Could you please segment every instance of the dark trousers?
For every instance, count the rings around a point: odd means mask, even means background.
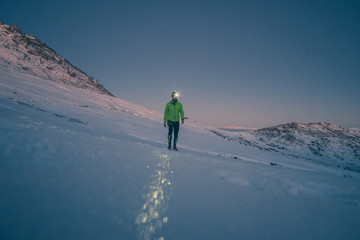
[[[174,131],[174,142],[173,146],[176,146],[178,138],[179,126],[179,121],[176,122],[168,121],[168,145],[171,146],[172,134]]]

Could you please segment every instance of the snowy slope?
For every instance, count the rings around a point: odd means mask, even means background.
[[[102,94],[111,95],[98,81],[88,76],[82,71],[74,66],[65,59],[57,54],[54,50],[50,48],[43,42],[34,36],[27,34],[23,34],[20,30],[17,25],[9,26],[0,22],[0,67],[4,69],[13,70],[53,81],[62,83],[80,88],[88,89]]]
[[[0,70],[0,239],[254,239],[358,239],[360,235],[358,224],[360,220],[360,177],[358,173],[335,167],[321,165],[276,152],[267,152],[218,137],[195,123],[187,122],[181,126],[179,144],[180,152],[168,151],[165,144],[167,131],[162,125],[161,114],[114,97],[94,93],[68,85],[18,73]]]
[[[17,27],[0,24],[0,239],[183,239],[358,239],[360,235],[358,224],[360,217],[360,174],[352,169],[331,164],[321,164],[317,161],[303,161],[307,153],[306,145],[287,144],[285,151],[263,151],[275,147],[260,143],[259,136],[267,137],[267,142],[282,147],[288,142],[282,142],[285,127],[280,129],[281,134],[272,137],[270,129],[252,134],[243,131],[243,140],[252,144],[239,144],[238,135],[219,137],[212,133],[218,131],[190,121],[181,126],[179,144],[180,152],[168,151],[166,147],[167,129],[163,127],[161,113],[114,97],[97,82],[72,65],[35,37],[22,34]],[[293,132],[304,138],[307,134],[297,131]],[[358,134],[358,130],[352,128],[351,133]]]
[[[273,151],[317,162],[325,165],[339,167],[353,171],[360,172],[360,136],[359,129],[347,129],[332,124],[321,122],[323,123],[312,123],[308,124],[294,123],[290,123],[251,131],[239,132],[230,132],[223,129],[217,130],[212,130],[212,132],[229,140],[238,142],[242,144],[256,147],[265,151]]]

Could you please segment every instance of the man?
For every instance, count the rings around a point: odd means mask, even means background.
[[[185,118],[182,104],[178,101],[179,93],[173,91],[171,97],[173,98],[166,105],[164,113],[164,126],[165,128],[168,124],[168,149],[171,150],[172,133],[174,132],[174,135],[173,150],[178,151],[177,147],[176,146],[178,140],[179,124],[179,113],[181,116],[181,120],[182,124],[184,124],[184,120]]]

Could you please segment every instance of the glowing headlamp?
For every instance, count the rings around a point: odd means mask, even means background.
[[[172,96],[173,98],[177,98],[180,97],[180,92],[174,92]]]

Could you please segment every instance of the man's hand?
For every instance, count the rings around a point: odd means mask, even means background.
[[[184,119],[181,120],[182,124],[184,124]]]
[[[164,126],[166,129],[167,125],[166,127],[166,122],[164,122]]]

